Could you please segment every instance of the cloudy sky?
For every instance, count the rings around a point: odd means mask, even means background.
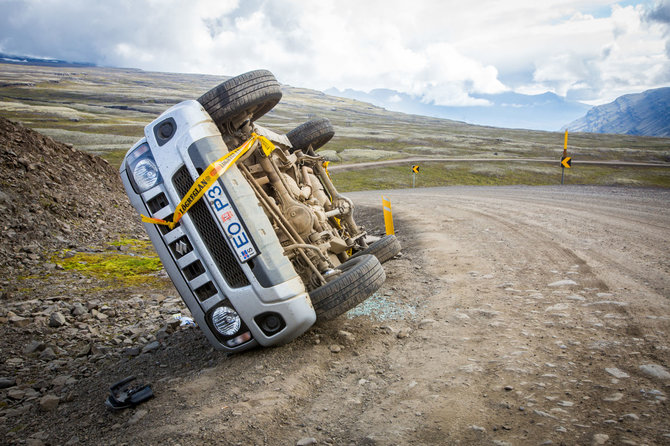
[[[595,105],[608,102],[623,94],[670,85],[670,0],[506,0],[441,1],[437,0],[111,0],[0,0],[0,52],[149,70],[234,75],[256,68],[269,68],[281,83],[324,90],[331,87],[369,91],[374,88],[388,88],[415,95],[439,105],[474,105],[479,103],[473,94],[511,91],[532,94],[550,91],[567,98]]]

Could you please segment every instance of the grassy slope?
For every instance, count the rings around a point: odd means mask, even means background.
[[[87,67],[79,68],[0,64],[0,115],[18,121],[45,134],[84,150],[100,154],[116,165],[125,152],[143,133],[143,127],[171,105],[186,99],[194,99],[223,80],[220,76],[155,73],[136,70]],[[360,160],[400,158],[415,156],[438,157],[519,157],[561,158],[563,144],[563,133],[502,129],[471,125],[447,120],[395,113],[361,102],[329,96],[312,90],[283,86],[284,97],[278,106],[259,121],[278,131],[287,131],[313,117],[326,116],[336,128],[336,137],[323,148],[336,158],[348,162]],[[470,184],[554,184],[560,180],[560,168],[536,167],[532,169],[521,166],[468,164],[451,167],[437,163],[423,165],[419,185]],[[571,134],[567,151],[576,160],[609,160],[666,162],[670,160],[670,139],[615,135]],[[575,182],[593,184],[621,184],[670,186],[670,180],[663,169],[619,169],[595,167],[572,169],[566,177]],[[378,188],[383,185],[406,187],[412,180],[405,167],[390,167],[352,172],[343,172],[333,175],[343,189]]]

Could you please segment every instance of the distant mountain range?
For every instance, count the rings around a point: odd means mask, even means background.
[[[375,89],[368,93],[350,89],[342,91],[332,88],[325,91],[326,94],[368,102],[389,110],[461,121],[473,124],[509,128],[519,128],[537,130],[557,131],[567,123],[582,115],[590,109],[589,105],[574,101],[569,101],[552,93],[546,93],[538,95],[526,95],[510,92],[489,95],[479,94],[471,97],[486,100],[490,105],[483,106],[443,106],[424,102],[422,98],[387,89]]]
[[[608,104],[594,107],[587,112],[585,116],[572,122],[566,126],[570,131],[581,132],[604,133],[652,136],[670,136],[670,87],[648,90],[642,93],[625,95]]]
[[[84,63],[72,62],[49,58],[42,58],[26,56],[20,56],[0,53],[0,62],[7,63],[22,64],[39,65],[62,66],[75,66],[79,67],[88,66],[95,66],[94,64],[88,63]]]

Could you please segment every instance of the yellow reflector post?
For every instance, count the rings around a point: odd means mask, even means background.
[[[387,235],[394,235],[394,228],[392,216],[391,205],[390,199],[388,197],[382,196],[382,200],[384,217],[385,226]]]

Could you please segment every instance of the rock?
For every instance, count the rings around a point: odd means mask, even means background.
[[[619,392],[616,392],[604,398],[603,397],[603,401],[610,402],[614,402],[619,401],[623,398],[624,394]]]
[[[432,326],[436,321],[432,319],[422,319],[419,324],[419,328],[424,329]]]
[[[486,432],[486,429],[483,427],[475,425],[471,425],[470,428],[471,429],[478,432]]]
[[[642,372],[651,377],[661,379],[663,380],[670,379],[670,373],[663,366],[656,364],[646,364],[639,367]]]
[[[546,308],[545,311],[546,312],[558,311],[562,311],[566,310],[570,308],[570,305],[566,303],[559,303],[557,304],[556,304]]]
[[[613,376],[618,379],[629,378],[630,376],[625,372],[617,368],[605,368],[605,371]]]
[[[91,353],[92,347],[91,343],[88,343],[81,347],[76,353],[76,357],[82,357],[87,356]]]
[[[73,310],[72,308],[71,314],[75,316],[80,316],[88,313],[88,311],[84,305],[79,302],[75,302],[73,305]]]
[[[24,348],[23,352],[26,356],[27,355],[31,354],[37,351],[43,351],[46,347],[46,345],[41,341],[33,340]]]
[[[60,375],[58,376],[52,380],[51,384],[56,387],[61,387],[65,385],[71,378],[70,376],[66,375]]]
[[[398,339],[402,339],[407,338],[409,337],[411,333],[411,329],[407,328],[401,328],[398,332],[396,336]]]
[[[599,434],[594,434],[593,439],[593,444],[596,445],[603,445],[609,440],[609,436],[605,434]]]
[[[585,301],[585,299],[583,296],[575,294],[572,294],[566,297],[566,298],[570,300],[583,301]]]
[[[39,359],[49,361],[56,359],[56,355],[54,351],[51,347],[47,347],[39,354]]]
[[[507,385],[504,388],[505,391],[512,391],[514,389],[513,386]]]
[[[306,437],[301,439],[296,442],[296,446],[305,446],[314,445],[318,444],[318,441],[313,437]]]
[[[0,377],[0,389],[6,389],[12,387],[16,385],[16,378]]]
[[[139,422],[143,417],[147,415],[148,411],[146,410],[141,409],[136,411],[133,415],[128,421],[128,425],[133,425]]]
[[[78,445],[79,443],[79,437],[75,435],[76,436],[71,437],[69,441],[66,444],[65,442],[65,446],[71,446]]]
[[[123,350],[123,354],[127,356],[138,356],[141,352],[142,351],[138,348],[140,347],[130,347]]]
[[[263,377],[261,381],[266,385],[268,385],[274,382],[275,382],[276,378],[274,376],[268,375],[268,376]]]
[[[576,285],[578,284],[574,281],[569,279],[564,279],[566,280],[562,280],[554,282],[548,285],[550,287],[554,287],[571,286]]]
[[[338,331],[338,336],[347,344],[351,344],[355,342],[355,336],[351,333],[347,331],[343,330]]]
[[[34,399],[40,396],[42,394],[36,390],[32,388],[28,388],[25,392],[25,398],[28,399]]]
[[[25,396],[25,390],[17,388],[10,388],[7,393],[7,397],[13,400],[22,400]]]
[[[56,409],[60,402],[60,398],[54,395],[49,394],[41,398],[39,403],[42,410],[49,411]]]
[[[49,326],[53,328],[57,328],[62,326],[65,325],[66,321],[65,317],[62,313],[58,312],[55,312],[50,315],[49,322]]]
[[[154,341],[144,346],[146,347],[144,347],[141,352],[142,353],[148,353],[157,350],[159,347],[160,349],[160,344],[158,341]]]
[[[337,353],[341,352],[342,348],[340,345],[334,344],[330,346],[329,349],[332,353]]]
[[[622,416],[622,419],[627,420],[637,421],[641,418],[637,415],[638,414],[630,413]]]
[[[107,315],[94,309],[91,309],[91,315],[97,319],[101,321],[104,321],[109,318],[108,317]]]
[[[162,341],[169,337],[168,330],[168,326],[166,325],[162,327],[157,331],[155,336],[157,341]]]
[[[11,324],[20,328],[24,328],[31,324],[31,319],[22,317],[17,315],[12,315],[14,316],[10,316],[8,320]]]

